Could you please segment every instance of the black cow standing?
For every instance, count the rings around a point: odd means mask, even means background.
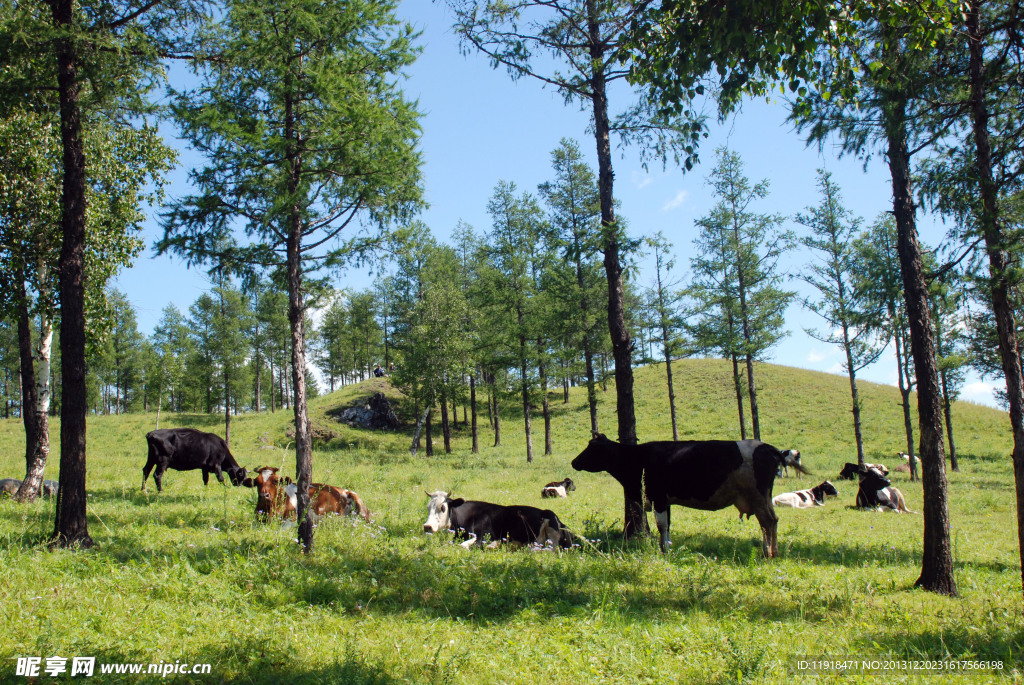
[[[183,471],[187,470],[202,469],[204,484],[208,484],[210,472],[214,473],[220,483],[224,483],[223,472],[227,472],[233,485],[239,486],[247,474],[246,469],[240,467],[231,454],[226,443],[220,436],[190,428],[174,428],[153,430],[146,435],[148,445],[148,458],[143,470],[142,490],[146,491],[146,482],[152,469],[156,467],[154,478],[158,491],[162,493],[162,475],[169,468]]]
[[[758,440],[665,441],[626,445],[614,442],[599,433],[572,462],[573,469],[593,472],[606,471],[618,480],[629,491],[638,492],[643,479],[645,500],[653,504],[663,553],[670,543],[669,531],[670,525],[669,506],[673,504],[704,510],[718,510],[733,505],[743,514],[756,516],[762,528],[764,555],[771,558],[777,554],[777,518],[772,503],[772,490],[778,467],[785,462],[800,472],[809,473],[799,462],[796,450],[782,451]]]

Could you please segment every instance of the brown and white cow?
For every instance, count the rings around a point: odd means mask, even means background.
[[[790,466],[803,473],[809,472],[792,457],[795,450],[781,450],[757,440],[660,441],[629,445],[614,442],[598,433],[572,462],[573,469],[593,472],[606,471],[622,484],[627,493],[640,494],[642,480],[645,499],[653,504],[663,553],[670,544],[670,504],[714,512],[733,505],[741,514],[754,515],[762,526],[764,555],[771,558],[777,554],[777,518],[771,501],[773,484],[778,468],[789,458]]]
[[[256,471],[256,478],[249,477],[242,481],[242,485],[257,489],[256,515],[260,518],[266,519],[277,517],[288,519],[296,517],[298,485],[287,476],[282,479],[278,474],[279,469],[275,467],[262,467]],[[358,495],[352,491],[325,484],[313,483],[309,488],[311,518],[316,521],[329,514],[341,515],[355,513],[370,522],[370,513]]]

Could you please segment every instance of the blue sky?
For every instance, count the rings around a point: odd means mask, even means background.
[[[430,207],[419,217],[444,241],[461,218],[480,231],[490,228],[485,206],[498,180],[514,181],[520,189],[535,192],[538,184],[551,179],[550,153],[564,136],[576,139],[596,170],[593,137],[586,133],[590,117],[535,80],[512,81],[504,70],[493,70],[481,54],[461,54],[448,11],[441,3],[405,0],[398,13],[423,32],[419,41],[423,50],[403,86],[409,98],[418,100],[422,117],[425,190]],[[726,145],[741,156],[750,180],[769,179],[772,193],[757,210],[791,216],[817,203],[816,169],[827,168],[841,188],[846,206],[869,223],[881,212],[892,210],[888,169],[879,157],[866,166],[856,158],[838,158],[833,149],[808,148],[786,122],[783,102],[748,102],[737,116],[714,128],[702,145],[702,164],[688,173],[655,164],[645,171],[635,150],[615,150],[615,197],[632,234],[639,236],[661,231],[675,247],[679,275],[686,274],[695,234],[694,220],[706,214],[714,203],[706,183],[717,146]],[[151,246],[159,235],[154,221],[149,221],[142,236],[148,246],[133,266],[114,281],[138,310],[140,329],[149,335],[166,305],[172,303],[184,312],[210,285],[202,270],[188,270],[177,257],[155,257]],[[794,302],[786,316],[789,336],[774,352],[772,362],[840,374],[840,349],[811,339],[802,329],[822,326],[821,320]],[[171,198],[187,192],[187,166],[201,162],[176,139],[169,142],[182,150],[182,166],[173,174],[168,191]],[[895,357],[887,355],[859,376],[878,383],[896,384]],[[961,397],[992,405],[992,384],[971,375]],[[922,240],[933,247],[941,241],[946,227],[926,216],[918,218]],[[368,274],[350,271],[337,276],[337,287],[367,287]],[[613,110],[628,106],[631,95],[619,88],[609,98]],[[810,256],[800,251],[789,256],[783,266],[797,272]],[[652,275],[641,267],[639,282],[648,286]],[[790,287],[808,296],[807,287],[794,281]],[[164,123],[165,136],[172,137],[174,128]],[[790,219],[788,227],[801,231]]]

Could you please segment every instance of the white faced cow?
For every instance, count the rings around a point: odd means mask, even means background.
[[[838,497],[838,491],[832,483],[827,480],[813,488],[792,492],[783,493],[773,498],[772,502],[775,507],[784,506],[796,508],[807,508],[824,505],[826,497]]]
[[[778,468],[789,458],[789,465],[802,473],[808,473],[793,456],[794,450],[781,451],[771,445],[755,440],[668,441],[626,445],[614,442],[599,433],[572,462],[573,469],[593,472],[606,471],[618,480],[627,491],[638,492],[641,479],[645,482],[645,499],[653,504],[663,553],[670,544],[670,525],[669,506],[673,504],[704,510],[718,510],[734,505],[741,514],[754,515],[760,523],[763,534],[763,552],[768,558],[777,555],[777,518],[771,501],[773,484]]]
[[[450,493],[438,491],[428,494],[428,518],[423,527],[426,533],[431,534],[450,529],[458,536],[469,538],[460,545],[468,549],[474,545],[484,545],[487,540],[491,541],[489,547],[495,547],[504,541],[525,545],[545,545],[549,543],[565,548],[571,547],[573,535],[564,527],[554,512],[524,505],[501,505],[485,502],[451,498]]]

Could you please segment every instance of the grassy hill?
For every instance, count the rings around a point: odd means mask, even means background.
[[[739,522],[733,509],[713,513],[674,508],[672,551],[661,557],[653,540],[621,543],[622,490],[608,475],[576,473],[567,465],[590,438],[584,391],[574,388],[566,405],[552,392],[554,455],[543,456],[542,421],[534,418],[536,462],[526,464],[521,416],[510,399],[502,409],[502,446],[494,449],[485,414],[481,417],[481,454],[470,454],[468,428],[456,430],[453,453],[410,456],[410,429],[388,432],[352,429],[328,415],[381,389],[400,401],[384,380],[376,379],[312,400],[315,479],[357,490],[376,516],[372,527],[354,520],[327,520],[317,531],[317,552],[307,559],[295,548],[293,527],[255,523],[253,490],[202,484],[198,472],[167,472],[163,494],[139,491],[147,431],[156,426],[156,414],[94,417],[89,423],[89,526],[97,548],[83,553],[47,552],[40,543],[52,528],[53,502],[24,506],[0,499],[0,682],[13,678],[13,656],[96,656],[98,662],[210,662],[210,682],[388,683],[397,682],[784,682],[800,658],[997,659],[1004,666],[970,682],[1021,676],[1024,633],[1008,421],[1003,412],[962,402],[953,409],[962,473],[949,474],[953,542],[960,599],[939,598],[912,588],[920,568],[922,518],[854,510],[855,484],[838,483],[840,498],[819,509],[780,512],[780,559],[761,561],[757,522]],[[797,447],[815,476],[776,482],[775,492],[812,486],[855,458],[846,378],[763,364],[759,369],[763,438],[780,447]],[[571,475],[580,487],[568,500],[545,501],[568,525],[594,542],[561,554],[503,550],[461,550],[445,538],[422,535],[427,490],[445,488],[470,498],[540,505],[540,485]],[[728,364],[710,360],[687,360],[674,367],[681,439],[738,437]],[[289,410],[232,418],[232,450],[243,465],[294,468]],[[891,455],[905,446],[899,395],[894,388],[863,383],[865,441],[869,458],[893,465]],[[671,437],[662,365],[636,372],[638,430],[641,441]],[[0,478],[23,475],[21,425],[0,420]],[[220,416],[162,414],[160,427],[187,425],[223,433]],[[615,436],[614,389],[600,394],[600,428]],[[921,486],[895,476],[912,509],[920,510]],[[175,681],[173,676],[121,676],[124,682]],[[57,445],[46,477],[57,478]]]

